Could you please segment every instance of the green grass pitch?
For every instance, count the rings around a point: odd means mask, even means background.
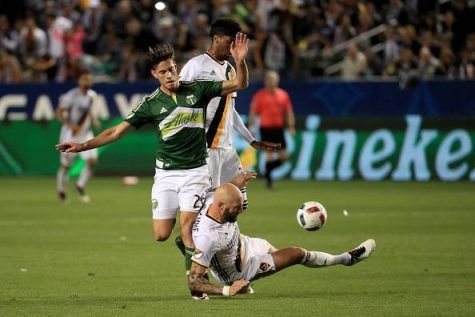
[[[62,205],[56,199],[54,178],[13,178],[1,177],[0,185],[0,316],[274,316],[448,316],[475,316],[475,183],[456,183],[332,182],[277,182],[275,191],[266,191],[259,180],[249,185],[250,209],[239,218],[240,227],[243,234],[265,238],[278,247],[296,245],[311,249],[337,253],[350,248],[371,236],[377,241],[377,249],[371,258],[352,267],[341,266],[319,269],[296,266],[254,283],[255,294],[227,298],[215,297],[205,302],[191,301],[186,285],[182,258],[171,239],[163,243],[153,242],[151,232],[150,191],[152,178],[143,178],[137,186],[123,186],[119,178],[93,178],[88,189],[93,203],[82,205],[72,191],[68,204]],[[329,219],[322,231],[306,232],[298,226],[294,215],[301,202],[317,199],[327,207]]]

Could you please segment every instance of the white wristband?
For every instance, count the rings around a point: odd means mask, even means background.
[[[230,286],[224,286],[222,291],[222,295],[228,297],[230,296]]]

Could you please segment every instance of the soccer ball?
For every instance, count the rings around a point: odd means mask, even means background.
[[[309,231],[313,231],[321,229],[327,221],[327,214],[326,210],[324,206],[318,202],[314,201],[310,201],[302,204],[297,212],[297,221],[302,228]]]

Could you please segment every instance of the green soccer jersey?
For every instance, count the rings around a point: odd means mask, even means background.
[[[205,165],[207,155],[205,129],[206,106],[211,99],[221,94],[222,82],[204,81],[195,81],[193,82],[181,82],[177,91],[171,96],[166,94],[159,89],[150,95],[145,97],[142,101],[127,117],[125,121],[138,128],[147,123],[151,123],[156,126],[158,135],[157,168],[164,169],[190,169]]]

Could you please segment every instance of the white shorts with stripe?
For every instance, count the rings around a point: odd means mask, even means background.
[[[203,203],[202,198],[205,193],[210,187],[210,181],[209,172],[207,166],[203,166],[187,170],[165,170],[157,168],[154,178],[154,182],[151,194],[153,219],[172,219],[176,217],[178,211],[193,212],[198,213]]]
[[[231,285],[233,281],[240,279],[251,281],[258,279],[271,274],[275,273],[275,264],[272,255],[269,253],[272,247],[272,246],[267,240],[259,238],[252,238],[241,234],[242,238],[242,249],[245,253],[241,263],[241,272],[236,272],[230,276],[222,276],[219,271],[215,272],[214,267],[211,271],[214,277],[223,284]]]
[[[242,168],[239,156],[233,148],[208,148],[208,156],[207,163],[209,170],[213,187],[217,187],[222,184],[232,181],[238,174],[242,172]]]
[[[72,163],[78,156],[83,159],[86,160],[92,159],[97,160],[98,156],[98,149],[93,149],[77,153],[68,153],[60,152],[60,159],[61,165],[69,167]],[[93,132],[90,130],[84,132],[77,136],[72,137],[72,131],[68,128],[63,126],[61,130],[60,139],[60,143],[69,141],[73,141],[77,143],[82,143],[94,137]]]

